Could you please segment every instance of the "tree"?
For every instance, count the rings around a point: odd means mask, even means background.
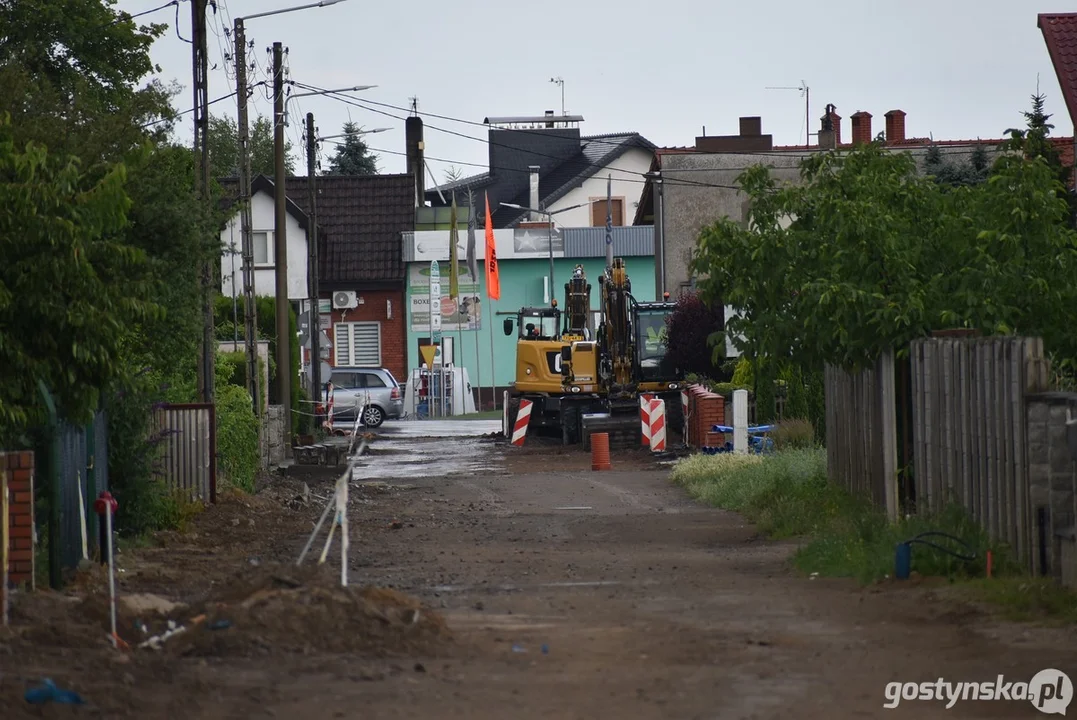
[[[1072,227],[1077,216],[1077,200],[1070,188],[1074,170],[1064,166],[1059,152],[1049,136],[1054,126],[1048,122],[1051,116],[1045,112],[1045,96],[1038,93],[1031,96],[1031,109],[1022,113],[1027,121],[1025,130],[1010,128],[1005,133],[1010,137],[1003,147],[1020,153],[1027,158],[1042,158],[1053,171],[1059,184],[1055,193],[1067,202],[1069,209],[1069,223]]]
[[[1070,330],[1077,321],[1077,234],[1065,224],[1066,203],[1053,192],[1058,181],[1045,160],[1011,155],[999,158],[987,183],[950,189],[919,175],[907,153],[890,153],[876,142],[843,155],[822,152],[802,161],[802,185],[780,188],[764,166],[750,168],[739,181],[751,201],[747,227],[726,218],[703,230],[693,265],[706,298],[720,296],[743,314],[728,323],[730,331],[745,336],[744,355],[749,358],[793,359],[807,368],[819,368],[824,362],[854,369],[870,364],[883,350],[904,350],[910,341],[938,328],[973,327],[989,334],[1017,332],[1042,336],[1048,346],[1063,349],[1065,358],[1077,358],[1077,341]]]
[[[723,307],[718,303],[710,305],[694,293],[685,293],[678,299],[674,311],[667,317],[666,356],[668,361],[683,372],[712,377],[717,366],[724,355],[724,320]]]
[[[30,143],[24,151],[16,150],[9,124],[0,125],[0,203],[5,209],[0,218],[0,336],[0,366],[5,368],[0,385],[0,437],[10,440],[43,416],[36,383],[41,379],[56,396],[65,418],[84,423],[98,406],[102,390],[117,376],[128,328],[152,318],[155,307],[149,300],[149,286],[136,278],[146,255],[116,239],[126,225],[131,203],[124,190],[125,169],[118,165],[98,181],[89,179],[74,159],[52,158],[44,148]]]
[[[968,158],[945,158],[937,145],[933,144],[928,149],[924,160],[925,172],[942,185],[954,187],[975,185],[986,181],[989,174],[989,163],[987,153],[983,145],[977,144]]]
[[[218,177],[237,177],[239,172],[238,121],[230,117],[210,115],[207,135],[211,170]],[[275,150],[272,121],[264,116],[259,116],[249,127],[249,141],[252,177],[262,174],[272,178],[275,174]],[[286,138],[284,147],[286,176],[295,175],[295,160],[292,155],[292,145]]]
[[[175,113],[168,100],[175,91],[155,80],[136,90],[136,85],[155,68],[149,56],[149,46],[168,29],[168,25],[138,25],[128,16],[115,14],[113,0],[23,0],[0,3],[0,94],[0,115],[11,113],[10,134],[18,149],[33,141],[58,157],[78,155],[86,172],[105,174],[113,161],[150,138],[163,139],[169,131]]]
[[[444,175],[446,183],[449,184],[459,181],[463,176],[463,171],[454,165],[444,171]]]
[[[359,126],[350,121],[344,124],[343,131],[346,135],[344,142],[338,144],[334,155],[330,160],[330,170],[325,174],[334,175],[374,175],[378,173],[377,156],[370,152],[369,148],[361,138]]]

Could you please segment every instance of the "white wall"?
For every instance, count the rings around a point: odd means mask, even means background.
[[[583,203],[584,207],[569,210],[554,216],[556,224],[561,227],[588,227],[592,225],[591,211],[589,203],[592,199],[605,199],[607,195],[607,176],[612,174],[612,197],[624,197],[624,210],[623,225],[631,225],[644,187],[642,174],[649,171],[653,157],[653,152],[633,147],[606,168],[595,169],[596,174],[583,182],[581,186],[570,191],[567,195],[551,205],[549,211],[554,212],[560,209]]]
[[[288,278],[288,296],[290,300],[296,301],[308,298],[307,281],[308,253],[306,232],[291,214],[286,214],[286,223]],[[242,295],[243,288],[240,217],[236,213],[221,233],[222,247],[222,276],[221,293],[227,297],[232,297],[233,267],[236,295]],[[252,209],[253,229],[255,233],[266,232],[269,246],[269,258],[273,258],[273,242],[275,222],[274,199],[266,192],[257,192],[252,199]],[[275,296],[276,279],[274,265],[257,265],[255,272],[255,293],[259,296]]]

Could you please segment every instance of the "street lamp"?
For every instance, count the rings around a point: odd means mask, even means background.
[[[345,137],[383,132],[393,129],[391,128],[377,128],[370,130],[361,130],[350,133],[343,133],[319,137],[317,139],[318,142],[331,139]]]
[[[332,94],[346,92],[358,92],[379,87],[376,85],[367,85],[365,86],[357,86],[333,90],[327,90],[315,91],[293,94],[289,95],[285,102],[285,107],[283,123],[288,127],[288,111],[287,106],[289,102],[298,98],[303,97]]]
[[[262,408],[257,371],[256,314],[253,257],[253,221],[251,209],[251,179],[248,112],[245,21],[307,9],[333,5],[345,0],[321,0],[314,3],[268,11],[235,18],[233,33],[235,52],[240,163],[239,174],[245,310],[246,319],[245,328],[247,363],[247,384],[259,423],[259,444],[262,439]],[[291,419],[290,396],[291,373],[286,370],[290,362],[289,345],[286,341],[288,324],[287,281],[287,249],[283,208],[285,203],[283,163],[281,159],[283,146],[283,126],[276,127],[283,120],[279,115],[275,119],[275,153],[277,157],[275,177],[277,208],[274,233],[276,273],[276,324],[278,331],[278,361],[280,384],[280,401],[283,407],[286,435],[290,435]],[[283,116],[282,85],[278,64],[279,44],[274,46],[275,56],[275,109]],[[290,443],[285,442],[285,454],[289,455]]]
[[[501,206],[526,211],[534,214],[545,215],[548,219],[548,241],[549,263],[549,275],[550,297],[553,298],[555,294],[554,287],[554,265],[552,236],[553,220],[553,215],[582,207],[588,206],[590,203],[583,203],[563,208],[552,212],[544,210],[535,209],[512,203],[501,203]]]

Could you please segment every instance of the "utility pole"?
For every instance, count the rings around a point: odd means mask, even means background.
[[[665,283],[665,277],[664,196],[664,183],[661,171],[657,171],[650,176],[653,182],[653,197],[655,214],[653,219],[655,244],[656,301],[662,301],[666,290]]]
[[[194,107],[194,138],[193,149],[197,167],[195,175],[195,194],[208,210],[210,202],[210,174],[208,144],[208,65],[206,11],[208,0],[192,0],[192,28]],[[198,369],[198,391],[203,403],[213,403],[215,393],[215,360],[216,352],[214,311],[215,289],[215,267],[219,254],[215,257],[205,257],[201,268],[203,327],[200,358]],[[207,227],[202,230],[208,233],[211,229]]]
[[[245,30],[242,18],[236,18],[234,30],[237,84],[240,193],[239,201],[241,218],[245,319],[245,345],[247,360],[247,389],[251,394],[255,416],[258,420],[259,448],[262,440],[262,407],[260,387],[261,383],[258,371],[258,355],[256,305],[254,300],[255,280],[253,249],[253,223],[251,211],[251,177],[248,116],[248,98]]]
[[[310,340],[311,346],[311,376],[314,405],[315,427],[320,427],[322,419],[318,409],[322,392],[320,340],[319,282],[318,271],[319,256],[318,249],[318,223],[316,181],[316,132],[313,112],[306,115],[306,134],[308,202],[309,211],[307,237],[308,247],[308,279]]]
[[[278,401],[282,407],[286,440],[284,444],[285,457],[291,457],[291,439],[292,434],[290,392],[292,378],[289,327],[289,302],[286,225],[287,220],[286,205],[286,182],[284,136],[284,95],[282,43],[273,42],[274,136],[275,172],[275,212],[274,255],[275,274],[277,357]]]

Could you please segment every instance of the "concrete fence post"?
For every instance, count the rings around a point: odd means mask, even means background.
[[[739,388],[733,392],[733,435],[734,453],[746,453],[748,449],[748,391]]]

